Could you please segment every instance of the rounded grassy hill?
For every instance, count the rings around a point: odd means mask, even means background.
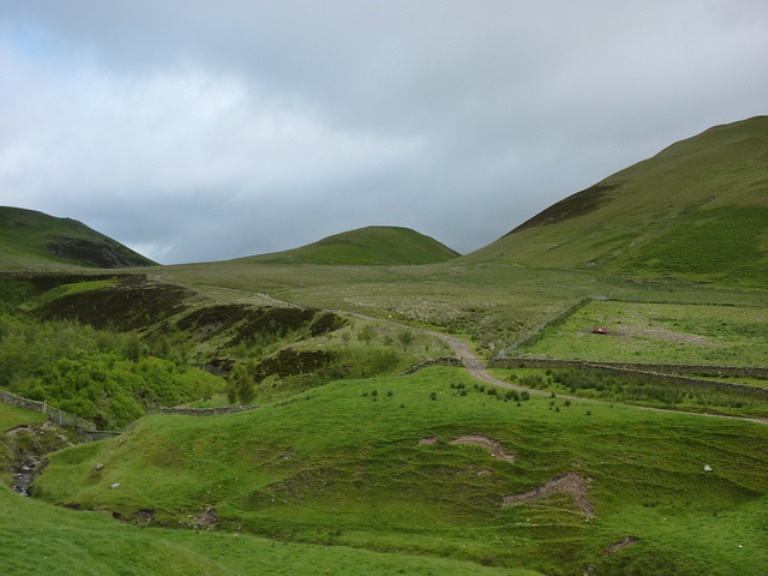
[[[413,265],[439,263],[458,257],[458,253],[430,237],[407,228],[384,226],[371,226],[337,234],[308,245],[287,251],[250,257],[245,260],[261,263],[290,264],[294,263],[348,265]]]

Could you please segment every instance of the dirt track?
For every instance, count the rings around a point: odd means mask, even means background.
[[[441,339],[448,344],[453,351],[457,354],[472,377],[483,382],[511,390],[526,391],[533,395],[545,396],[550,394],[543,391],[510,384],[491,375],[480,358],[472,351],[468,344],[461,339],[436,332],[428,332],[432,335]],[[749,421],[768,426],[768,419],[754,417],[722,415],[697,412],[687,412],[642,406],[631,405],[635,408],[642,410],[665,413],[684,414],[723,419]],[[609,402],[587,398],[572,396],[558,395],[559,398],[575,401],[599,404],[609,404]]]
[[[511,390],[527,391],[531,394],[540,395],[548,395],[545,392],[527,388],[509,383],[492,376],[487,370],[483,362],[471,349],[467,343],[458,338],[431,331],[430,334],[445,341],[458,356],[472,377],[483,382]]]

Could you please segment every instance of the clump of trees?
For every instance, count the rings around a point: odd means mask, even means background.
[[[0,316],[0,387],[22,396],[48,403],[74,415],[94,422],[101,428],[121,428],[157,406],[170,406],[194,400],[209,398],[224,385],[222,380],[208,373],[191,367],[187,362],[187,351],[178,345],[172,345],[165,335],[142,340],[135,332],[121,333],[108,330],[99,330],[71,321],[56,321],[38,322],[7,315]]]

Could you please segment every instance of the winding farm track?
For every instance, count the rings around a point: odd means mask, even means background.
[[[490,374],[482,361],[472,350],[468,344],[461,339],[436,332],[429,331],[428,333],[443,340],[456,353],[471,376],[479,381],[511,390],[526,391],[533,395],[545,396],[551,393],[514,385],[499,379]],[[768,426],[768,419],[764,418],[715,414],[699,412],[688,412],[643,406],[629,405],[637,409],[655,412],[698,416],[722,419],[748,421]],[[588,398],[562,395],[558,395],[559,398],[582,402],[587,402],[597,404],[609,404],[609,402]]]
[[[548,395],[545,392],[511,384],[495,377],[488,372],[485,365],[482,361],[472,350],[468,344],[461,339],[436,332],[428,331],[429,334],[442,340],[454,351],[461,360],[464,366],[473,378],[488,384],[508,389],[522,391],[527,391],[532,394],[541,395]]]

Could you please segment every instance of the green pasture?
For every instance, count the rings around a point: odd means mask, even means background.
[[[516,353],[564,359],[574,359],[590,361],[616,361],[664,364],[743,366],[764,366],[768,357],[768,308],[759,306],[632,302],[622,301],[592,301],[563,320],[547,328],[534,339],[515,350]],[[592,333],[595,326],[608,326],[608,335],[600,335]]]
[[[144,529],[115,520],[107,512],[86,512],[63,509],[38,501],[21,497],[0,485],[0,534],[3,574],[18,576],[43,574],[61,576],[77,575],[120,576],[157,574],[170,575],[230,576],[255,573],[288,576],[299,574],[318,576],[332,574],[341,576],[406,574],[424,576],[429,574],[454,576],[536,576],[533,571],[484,567],[471,562],[398,553],[382,553],[348,547],[298,544],[273,541],[249,535],[225,532],[203,532],[190,530]]]
[[[191,524],[206,508],[217,509],[220,528],[294,542],[446,557],[555,574],[571,574],[593,564],[603,573],[759,574],[768,561],[766,530],[728,532],[739,522],[753,522],[765,508],[768,488],[768,428],[753,423],[657,412],[616,405],[536,396],[518,403],[471,380],[462,369],[434,368],[410,376],[336,382],[289,401],[230,416],[205,418],[158,416],[145,417],[121,438],[57,452],[36,485],[37,495],[49,502],[115,512],[127,519],[142,517],[139,510],[152,510],[155,525]],[[588,519],[570,495],[558,493],[532,503],[501,509],[503,496],[525,492],[566,472],[582,477],[596,517]],[[482,447],[449,443],[462,434],[486,435],[517,456],[515,463],[498,460]],[[628,536],[641,539],[634,545],[603,556],[605,549]],[[668,537],[671,533],[692,528],[702,539]],[[750,554],[739,555],[730,548],[737,535]],[[419,442],[434,437],[434,444]]]

